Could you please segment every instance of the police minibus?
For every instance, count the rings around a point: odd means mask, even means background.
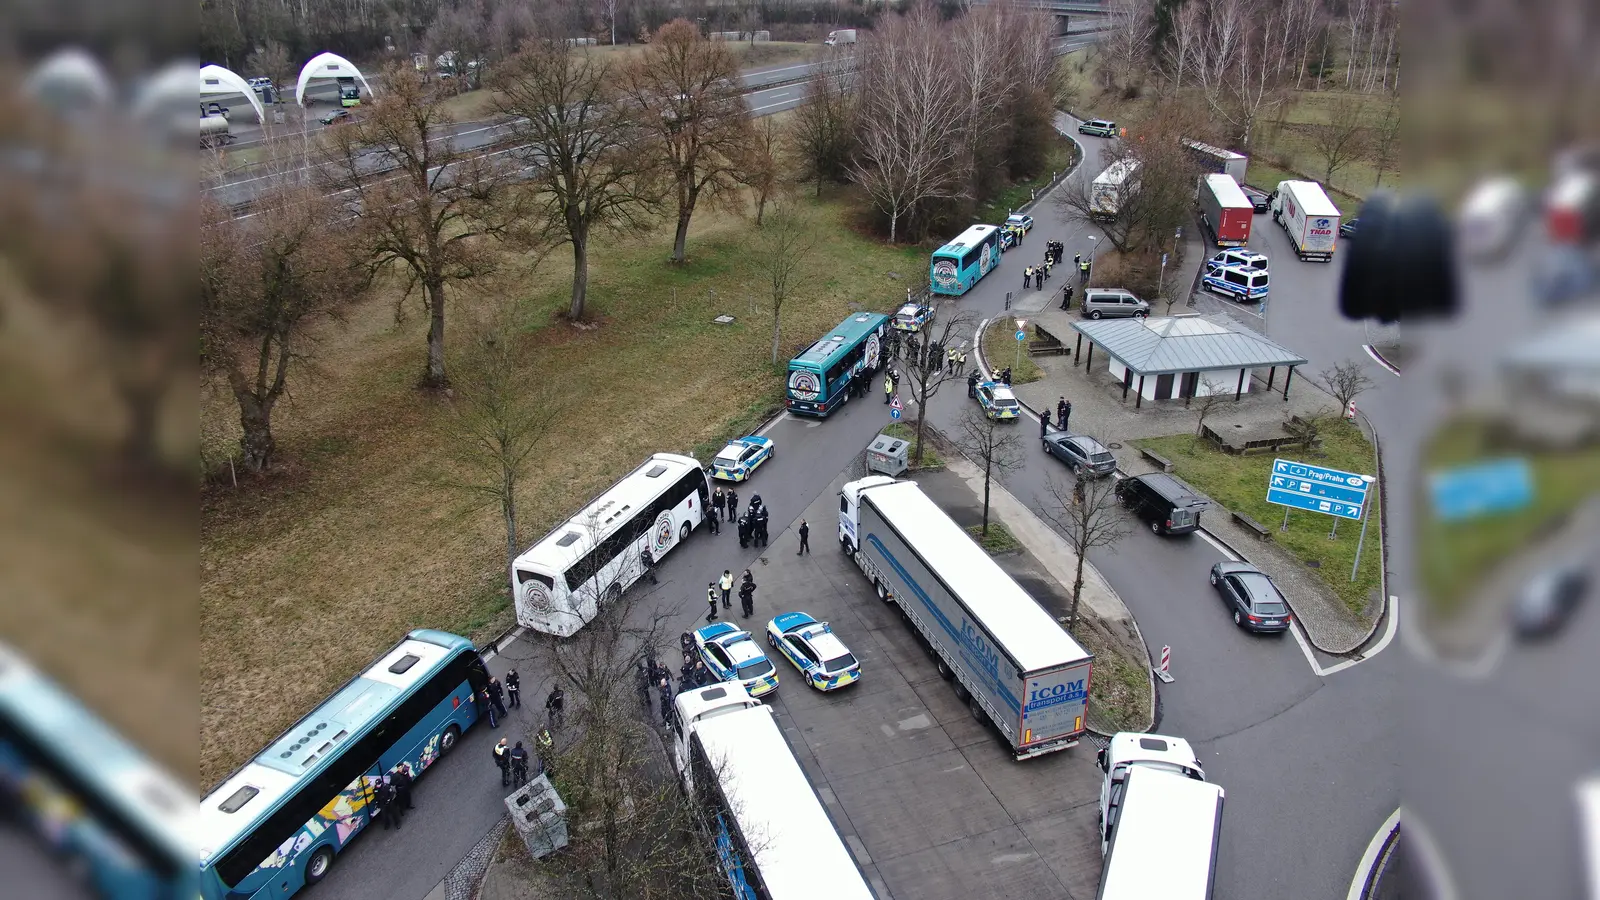
[[[1255,268],[1247,264],[1235,262],[1219,265],[1208,265],[1202,280],[1207,290],[1243,301],[1257,301],[1267,297],[1269,285],[1269,272],[1263,268]]]

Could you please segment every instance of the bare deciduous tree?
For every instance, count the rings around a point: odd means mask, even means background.
[[[1213,114],[1229,126],[1239,147],[1247,149],[1259,117],[1282,102],[1281,86],[1275,75],[1271,45],[1274,26],[1281,18],[1281,11],[1263,13],[1261,0],[1219,0],[1209,7],[1207,37],[1200,43],[1196,72],[1202,91]]]
[[[1337,415],[1325,410],[1301,416],[1295,415],[1287,417],[1282,424],[1283,431],[1296,441],[1303,450],[1309,451],[1317,444],[1327,427],[1338,421]]]
[[[1324,163],[1324,184],[1331,184],[1334,175],[1353,161],[1367,155],[1366,103],[1358,97],[1346,95],[1336,99],[1330,106],[1328,122],[1309,126],[1312,147]]]
[[[1130,139],[1115,142],[1103,151],[1102,168],[1124,158],[1138,165],[1136,172],[1117,189],[1115,212],[1107,216],[1105,204],[1097,201],[1091,179],[1076,179],[1059,190],[1056,201],[1067,217],[1098,227],[1114,247],[1125,252],[1157,247],[1170,238],[1178,226],[1191,221],[1199,167],[1181,143],[1181,138],[1198,132],[1201,125],[1196,111],[1175,100],[1158,104],[1147,117],[1128,123]]]
[[[482,60],[486,59],[489,48],[495,43],[488,9],[483,0],[467,0],[461,4],[444,7],[428,30],[424,43],[432,57],[450,59],[453,77],[447,83],[452,90],[459,92],[479,87],[481,83]]]
[[[288,391],[291,367],[304,356],[305,326],[320,318],[338,315],[344,306],[359,298],[368,280],[358,261],[353,263],[329,225],[339,218],[337,206],[319,191],[284,178],[260,195],[254,216],[237,220],[220,204],[210,200],[203,205],[200,250],[202,360],[208,370],[224,377],[237,405],[240,425],[240,467],[255,475],[270,467],[276,448],[271,419],[277,403]]]
[[[1011,99],[1020,84],[1017,73],[994,63],[1005,57],[1009,44],[1005,17],[1010,8],[1003,5],[974,6],[953,24],[950,49],[954,67],[960,69],[961,117],[953,131],[965,141],[965,159],[962,164],[976,183],[998,171],[995,162],[1003,158],[1011,122],[1007,114]],[[976,197],[982,185],[974,183],[970,189]]]
[[[639,117],[643,131],[653,136],[657,152],[665,158],[676,188],[677,222],[671,259],[680,263],[686,259],[686,241],[691,218],[702,198],[715,202],[736,189],[738,167],[752,138],[747,108],[744,104],[737,65],[725,42],[705,39],[693,23],[679,18],[657,30],[644,54],[622,72],[626,92]]]
[[[1372,387],[1373,383],[1360,364],[1352,360],[1345,360],[1322,370],[1318,375],[1337,402],[1341,411],[1346,410],[1363,393]]]
[[[947,380],[964,380],[966,374],[949,371],[941,354],[928,354],[920,361],[907,352],[896,368],[900,378],[898,392],[903,399],[908,396],[917,408],[914,445],[911,454],[911,465],[921,465],[923,456],[928,403]],[[940,299],[944,295],[933,295],[930,301],[933,306],[933,318],[917,336],[924,348],[929,340],[944,348],[961,346],[975,329],[978,318],[973,310],[955,308],[953,298]]]
[[[555,39],[527,43],[522,51],[502,65],[498,83],[497,110],[511,118],[514,137],[525,149],[521,158],[530,172],[535,216],[547,240],[568,244],[573,252],[573,282],[567,315],[575,321],[585,317],[590,242],[595,232],[639,233],[651,225],[647,216],[659,195],[654,176],[654,166],[612,87],[609,67],[599,55]]]
[[[1040,512],[1060,530],[1075,554],[1075,573],[1068,619],[1068,631],[1076,633],[1079,620],[1078,613],[1087,554],[1095,549],[1111,548],[1131,531],[1124,516],[1118,509],[1115,478],[1079,479],[1071,488],[1054,476],[1046,481],[1047,497]]]
[[[957,448],[983,470],[984,482],[981,535],[987,538],[989,527],[989,514],[992,479],[1009,474],[1021,468],[1025,460],[1021,438],[1016,434],[1020,420],[1011,420],[1008,425],[986,415],[979,407],[969,406],[957,423],[954,441]]]
[[[1182,90],[1184,73],[1194,60],[1200,43],[1205,37],[1206,7],[1199,3],[1184,3],[1172,18],[1171,33],[1164,52],[1167,64],[1172,73],[1174,93]]]
[[[846,82],[853,77],[853,60],[837,48],[832,48],[820,62],[807,84],[806,99],[795,111],[793,138],[800,167],[799,178],[815,182],[817,196],[821,196],[824,181],[842,181],[847,177],[850,163],[856,144],[855,140],[858,104],[858,95]]]
[[[809,217],[802,206],[787,197],[776,204],[773,215],[757,234],[755,244],[759,269],[766,275],[772,307],[771,364],[778,365],[781,340],[781,308],[791,292],[794,275],[807,263],[816,242]]]
[[[1203,378],[1201,382],[1204,392],[1196,392],[1198,396],[1189,401],[1197,416],[1195,436],[1197,440],[1204,435],[1206,421],[1222,404],[1230,399],[1225,385],[1220,384],[1209,378]]]
[[[287,47],[278,40],[269,39],[247,57],[245,65],[253,78],[259,75],[269,77],[277,91],[289,90],[297,74],[297,68],[292,60]]]
[[[444,425],[452,468],[435,476],[432,480],[468,499],[472,510],[489,504],[498,507],[505,529],[508,568],[521,550],[518,503],[531,458],[558,413],[550,399],[529,386],[518,360],[517,337],[521,330],[507,312],[482,329],[453,368],[457,374],[450,402],[451,414]]]
[[[1136,95],[1143,75],[1147,69],[1152,41],[1157,27],[1154,12],[1154,5],[1146,0],[1112,0],[1107,6],[1105,30],[1096,44],[1102,63],[1100,70],[1101,85],[1105,90],[1117,92],[1129,99]]]
[[[859,157],[852,167],[853,176],[870,197],[875,207],[889,218],[889,241],[896,242],[900,223],[926,201],[960,195],[960,142],[950,140],[947,123],[960,120],[960,82],[946,60],[947,48],[934,10],[921,4],[883,29],[859,54],[861,59],[858,77],[862,99],[859,136]]]
[[[1373,130],[1372,138],[1367,147],[1369,160],[1374,167],[1376,173],[1374,187],[1381,185],[1382,178],[1387,173],[1395,170],[1398,166],[1401,147],[1401,123],[1398,99],[1391,99],[1386,106],[1382,117]]]
[[[750,139],[735,168],[738,180],[755,194],[756,210],[755,223],[758,228],[762,226],[766,206],[783,181],[784,171],[784,151],[787,135],[776,117],[767,116],[757,119],[752,125]]]
[[[454,121],[413,67],[393,65],[385,70],[385,92],[373,101],[368,115],[329,134],[326,163],[321,169],[327,188],[353,199],[347,206],[355,221],[357,238],[375,270],[398,265],[406,275],[406,298],[420,287],[429,316],[426,363],[420,384],[434,388],[446,386],[445,329],[448,285],[466,283],[497,270],[498,260],[486,238],[507,236],[522,214],[506,189],[514,174],[503,160],[459,147],[452,137],[440,137]]]

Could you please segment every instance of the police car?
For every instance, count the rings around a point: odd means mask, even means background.
[[[766,639],[805,676],[808,684],[819,691],[831,691],[853,683],[860,678],[860,663],[831,630],[828,623],[818,621],[804,612],[782,613],[768,622]]]
[[[726,481],[741,482],[749,478],[755,469],[775,455],[775,444],[772,439],[761,436],[747,436],[730,441],[713,459],[710,468],[712,477]]]
[[[1010,387],[1001,382],[987,381],[977,385],[975,392],[981,407],[989,418],[997,420],[1007,420],[1019,418],[1021,408]]]
[[[1020,243],[1021,237],[1020,229],[1014,229],[1008,226],[1002,226],[1000,233],[1000,243],[1002,251],[1012,249]]]
[[[892,318],[892,327],[900,331],[914,333],[919,331],[932,318],[933,312],[932,307],[924,304],[916,303],[905,303]]]
[[[1207,290],[1243,301],[1261,300],[1268,295],[1270,281],[1267,256],[1258,252],[1237,248],[1233,248],[1219,253],[1207,260],[1201,282]]]
[[[1011,228],[1019,230],[1025,236],[1034,226],[1034,220],[1031,216],[1020,214],[1012,214],[1007,217],[1004,224]]]
[[[778,688],[778,679],[775,667],[749,633],[727,622],[715,622],[695,630],[693,634],[694,643],[703,662],[719,681],[739,681],[751,696],[761,696]]]

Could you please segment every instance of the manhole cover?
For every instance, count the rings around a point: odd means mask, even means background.
[[[1321,564],[1321,560],[1307,560],[1305,564],[1310,568],[1316,569],[1320,569]]]
[[[1113,442],[1106,445],[1109,449],[1115,450],[1124,448],[1122,444],[1118,442]]]
[[[724,314],[718,316],[713,319],[713,323],[724,325],[735,323],[735,316]]]

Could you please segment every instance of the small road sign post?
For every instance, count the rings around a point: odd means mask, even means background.
[[[1163,645],[1161,654],[1160,666],[1153,670],[1155,675],[1164,683],[1168,684],[1173,683],[1174,679],[1169,670],[1170,666],[1170,658],[1171,650],[1170,646]]]
[[[1020,349],[1026,338],[1026,332],[1024,328],[1026,320],[1016,319],[1017,330],[1014,335],[1016,343],[1014,358],[1014,369],[1020,367]]]
[[[899,420],[902,416],[902,411],[897,408],[892,408],[890,414],[891,420]]]
[[[1350,578],[1353,583],[1356,579],[1363,548],[1367,525],[1370,519],[1370,504],[1362,517],[1362,527]],[[1374,476],[1362,475],[1363,480],[1370,486],[1376,480]]]

